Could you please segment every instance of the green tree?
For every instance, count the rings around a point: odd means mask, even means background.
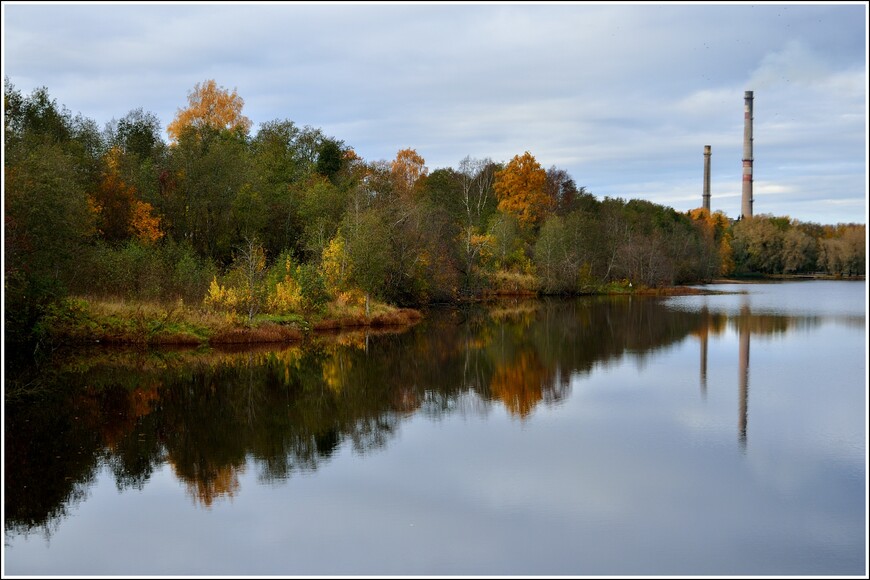
[[[365,294],[366,317],[370,315],[370,300],[371,296],[380,297],[386,286],[386,274],[390,257],[389,251],[390,245],[388,229],[384,214],[376,208],[369,208],[356,215],[349,214],[343,229],[347,239],[347,249],[353,281]]]
[[[818,244],[812,237],[796,227],[791,227],[784,235],[782,243],[782,254],[781,259],[784,273],[792,273],[809,271],[813,269],[818,259]]]
[[[493,266],[498,269],[509,269],[521,267],[524,256],[520,227],[517,219],[514,215],[501,212],[497,212],[491,219],[488,229],[488,234],[492,236],[493,256]]]
[[[302,225],[305,253],[312,260],[318,260],[327,242],[335,236],[348,203],[348,194],[324,176],[312,176],[301,188],[301,195],[299,195],[298,210],[299,220]]]
[[[246,233],[239,231],[237,217],[233,212],[234,204],[237,210],[248,202],[257,202],[249,197],[257,194],[256,190],[244,189],[251,186],[251,167],[250,156],[245,141],[233,132],[216,132],[205,128],[209,135],[202,139],[202,132],[194,129],[184,130],[171,152],[171,163],[174,187],[167,194],[165,203],[168,226],[175,239],[189,241],[199,254],[226,263],[231,256],[233,246],[239,244]],[[250,198],[238,202],[240,194]]]
[[[542,288],[545,293],[551,293],[570,292],[576,290],[577,272],[577,266],[573,257],[573,248],[570,243],[564,221],[561,217],[554,215],[547,219],[542,226],[534,248],[535,265],[541,280]]]
[[[315,169],[317,173],[329,179],[334,182],[344,163],[344,153],[341,142],[334,139],[324,139],[319,149]]]
[[[144,111],[141,107],[132,110],[121,119],[111,124],[108,130],[110,144],[121,148],[124,153],[134,156],[140,162],[149,159],[153,159],[159,155],[165,147],[161,137],[161,124],[158,118],[152,113]]]
[[[155,115],[137,107],[119,120],[114,120],[107,124],[104,134],[107,150],[104,159],[108,159],[110,153],[115,164],[115,172],[122,181],[136,191],[138,199],[153,206],[159,214],[165,210],[163,197],[160,193],[159,175],[168,168],[168,149],[161,137],[162,132],[160,122]]]
[[[77,263],[94,232],[94,211],[85,192],[94,187],[91,173],[86,169],[92,162],[86,155],[99,153],[93,145],[76,141],[76,137],[93,137],[78,129],[87,124],[73,118],[49,97],[46,89],[38,89],[28,96],[22,96],[7,80],[4,90],[4,103],[7,107],[3,122],[6,129],[4,148],[4,221],[5,231],[4,262],[5,316],[8,340],[30,339],[30,330],[49,305],[64,296],[68,287],[80,273]]]
[[[742,219],[734,225],[732,230],[734,236],[732,244],[736,265],[738,271],[772,274],[782,272],[782,252],[784,236],[783,230],[771,220],[769,215],[761,215]]]

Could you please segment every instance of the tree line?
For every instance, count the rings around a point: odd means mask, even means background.
[[[43,87],[25,96],[6,79],[4,88],[5,276],[7,338],[26,337],[49,305],[70,294],[148,300],[179,300],[253,317],[262,312],[306,312],[330,302],[367,305],[371,298],[405,306],[458,300],[505,292],[567,294],[604,292],[616,286],[655,287],[707,281],[721,275],[822,272],[842,276],[865,275],[865,224],[805,224],[785,217],[761,216],[732,223],[723,213],[695,210],[685,213],[643,200],[598,199],[557,166],[546,169],[527,151],[506,162],[466,157],[455,166],[430,170],[414,148],[400,149],[393,160],[364,161],[346,142],[285,118],[264,122],[254,134],[241,97],[210,80],[196,85],[163,136],[158,117],[138,107],[103,127],[57,104]]]

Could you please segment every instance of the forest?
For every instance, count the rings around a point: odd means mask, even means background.
[[[59,321],[84,304],[115,301],[183,306],[242,325],[266,319],[280,324],[352,310],[367,318],[387,305],[418,307],[429,304],[481,299],[501,294],[600,294],[700,283],[727,276],[810,274],[850,277],[866,275],[866,224],[821,225],[766,214],[735,221],[720,213],[698,209],[683,213],[642,199],[598,198],[560,167],[544,168],[528,150],[506,161],[465,157],[456,166],[430,170],[414,148],[399,149],[393,160],[363,160],[345,141],[285,118],[262,122],[254,134],[241,96],[208,80],[195,85],[165,133],[157,116],[138,107],[103,127],[55,102],[44,87],[25,95],[4,79],[4,242],[5,340],[32,341],[45,331],[45,320]]]

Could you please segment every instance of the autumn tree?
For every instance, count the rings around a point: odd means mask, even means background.
[[[192,91],[188,93],[188,107],[178,110],[175,118],[167,127],[167,132],[172,142],[177,142],[185,129],[192,128],[199,130],[207,127],[218,130],[226,129],[247,134],[252,124],[251,120],[242,114],[244,101],[237,93],[235,89],[231,92],[224,88],[217,86],[216,82],[210,79],[202,83],[197,83]]]
[[[730,245],[730,224],[728,219],[720,210],[712,214],[707,208],[696,208],[686,213],[697,230],[698,240],[698,245],[696,249],[696,257],[698,261],[698,274],[704,279],[710,279],[717,275],[727,275],[733,268]]]
[[[350,289],[352,277],[352,266],[345,238],[339,232],[327,242],[323,250],[320,265],[320,274],[324,281],[325,288],[329,295],[334,299],[338,298],[340,294]]]
[[[364,303],[366,316],[370,315],[370,296],[380,294],[383,288],[388,255],[388,241],[382,221],[379,217],[377,210],[369,209],[364,211],[358,216],[346,216],[344,227],[327,244],[322,253],[320,270],[327,292],[335,299],[345,302],[352,302],[356,297],[360,297]]]
[[[104,157],[112,155],[116,173],[123,182],[135,190],[138,199],[151,204],[159,214],[164,210],[162,205],[163,199],[160,192],[160,174],[168,168],[168,148],[161,138],[162,131],[159,119],[154,114],[137,107],[119,120],[113,120],[106,125],[104,137],[108,151]]]
[[[98,187],[92,194],[92,207],[97,220],[97,229],[106,240],[115,241],[126,239],[129,235],[129,229],[135,198],[134,188],[123,181],[118,169],[121,153],[119,148],[113,147],[106,156],[106,169]]]
[[[428,169],[425,165],[425,160],[413,149],[408,148],[398,151],[396,159],[391,162],[390,167],[390,173],[394,182],[396,192],[401,196],[406,197],[410,196],[417,181],[428,174]]]
[[[263,305],[265,297],[265,289],[264,284],[266,272],[266,264],[265,253],[261,244],[254,238],[246,238],[238,248],[234,260],[234,267],[241,274],[243,293],[243,306],[247,313],[249,321],[253,320],[254,315],[258,313]]]
[[[250,323],[254,317],[266,304],[268,290],[266,279],[267,274],[265,253],[262,246],[256,238],[246,238],[234,251],[232,267],[220,283],[215,275],[204,301],[207,306],[237,311],[246,315]]]
[[[515,215],[523,228],[539,224],[553,206],[553,200],[547,196],[545,189],[547,178],[546,172],[531,154],[527,151],[522,155],[517,155],[509,162],[505,168],[496,174],[494,188],[499,201],[498,208],[507,213]]]

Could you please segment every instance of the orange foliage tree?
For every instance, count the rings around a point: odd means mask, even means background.
[[[141,243],[152,244],[163,236],[160,226],[160,218],[153,213],[154,209],[152,205],[137,199],[137,192],[135,187],[126,183],[120,174],[123,152],[117,147],[112,147],[105,156],[106,169],[93,195],[89,198],[91,210],[96,216],[99,231],[105,239],[114,241],[123,240],[134,235]]]
[[[546,182],[546,172],[536,160],[532,154],[527,151],[522,156],[517,155],[508,163],[504,169],[496,173],[494,188],[499,201],[498,208],[502,211],[516,216],[519,223],[524,227],[540,223],[553,206],[553,199],[548,197],[545,190]]]
[[[129,227],[130,233],[136,237],[142,244],[149,245],[153,244],[163,237],[164,233],[160,228],[160,217],[155,215],[153,206],[149,203],[136,200],[133,205],[132,212],[132,216]]]
[[[717,274],[725,276],[732,274],[735,266],[731,242],[732,238],[730,222],[726,215],[720,211],[712,213],[705,208],[696,208],[688,212],[689,218],[698,225],[703,236],[708,239],[710,243],[714,244],[719,258],[719,266]]]
[[[398,151],[396,158],[391,164],[390,169],[395,186],[401,195],[408,195],[412,191],[414,186],[419,179],[428,174],[428,169],[425,165],[425,160],[414,149],[409,148]]]
[[[113,241],[126,239],[134,202],[134,189],[123,181],[118,174],[110,170],[104,174],[90,200],[90,207],[97,219],[97,229],[105,239]]]
[[[179,109],[175,118],[167,127],[167,132],[172,142],[177,142],[183,130],[188,127],[201,128],[208,127],[220,129],[240,130],[246,134],[252,124],[251,120],[242,114],[244,101],[237,93],[235,89],[231,92],[226,89],[217,86],[215,80],[208,80],[201,84],[197,83],[194,88],[188,95],[188,108]]]

